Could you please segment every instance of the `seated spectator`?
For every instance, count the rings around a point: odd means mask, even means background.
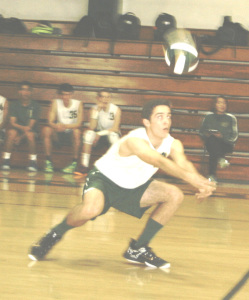
[[[224,158],[227,153],[232,153],[236,141],[238,137],[237,121],[235,116],[231,114],[227,113],[228,103],[227,99],[221,96],[214,99],[214,108],[213,113],[208,114],[204,119],[200,129],[200,135],[204,142],[206,148],[209,153],[209,181],[217,181],[216,174],[218,163],[221,169],[227,167],[231,164]]]
[[[0,144],[3,144],[5,137],[5,128],[7,123],[8,111],[8,102],[6,98],[0,95]]]
[[[110,102],[111,98],[111,94],[108,89],[104,89],[97,93],[97,104],[92,107],[90,111],[90,117],[89,126],[87,130],[85,131],[83,139],[83,147],[81,161],[82,166],[77,170],[79,174],[83,174],[88,172],[89,165],[92,147],[102,147],[105,145],[109,146],[115,142],[120,139],[120,130],[121,112],[120,108],[116,105]]]
[[[72,163],[64,168],[62,172],[70,174],[74,172],[76,168],[78,159],[79,151],[81,143],[81,128],[83,120],[83,106],[81,101],[79,100],[72,99],[73,91],[73,87],[67,83],[59,85],[58,92],[59,99],[54,99],[48,116],[48,125],[43,128],[42,134],[44,142],[45,152],[46,156],[45,167],[44,171],[50,173],[54,172],[54,169],[51,157],[52,147],[52,142],[54,142],[58,145],[62,145],[68,143],[73,146],[73,159]]]
[[[19,100],[11,103],[9,113],[10,120],[9,118],[10,127],[7,131],[6,135],[5,148],[5,152],[3,153],[3,157],[2,170],[10,170],[10,163],[11,153],[14,145],[18,145],[23,141],[27,141],[29,146],[29,160],[28,171],[37,171],[37,167],[36,140],[38,133],[39,106],[37,102],[31,99],[32,93],[32,83],[25,81],[20,84],[19,93]]]

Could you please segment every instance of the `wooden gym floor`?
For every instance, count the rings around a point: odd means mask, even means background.
[[[70,208],[81,201],[81,195],[84,178],[75,179],[70,175],[64,176],[60,173],[46,174],[39,172],[31,174],[19,169],[8,172],[0,172],[0,269],[0,298],[4,300],[8,299],[23,300],[76,299],[92,300],[101,299],[105,300],[176,299],[205,300],[226,299],[249,300],[249,294],[249,226],[249,187],[245,184],[236,184],[220,183],[214,196],[199,204],[193,196],[193,190],[187,185],[176,182],[185,192],[185,201],[172,220],[153,240],[151,245],[156,254],[170,261],[172,266],[168,272],[157,269],[150,269],[143,266],[130,264],[122,258],[123,251],[127,248],[130,238],[137,238],[149,215],[149,211],[140,221],[115,210],[110,210],[107,214],[87,223],[86,226],[72,230],[66,234],[62,241],[52,250],[43,262],[31,262],[27,255],[30,245],[37,240],[52,226],[61,221]]]

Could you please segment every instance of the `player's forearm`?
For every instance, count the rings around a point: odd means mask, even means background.
[[[159,167],[160,168],[166,173],[171,176],[181,179],[187,182],[189,182],[189,175],[191,172],[179,166],[174,162],[169,159],[167,159],[162,163],[164,164],[160,164]]]
[[[66,130],[67,129],[77,129],[81,127],[81,123],[74,123],[72,124],[63,124]]]
[[[10,122],[11,126],[22,131],[26,130],[25,129],[25,126],[20,125],[14,122]]]
[[[194,173],[198,174],[199,173],[193,164],[193,163],[188,160],[187,159],[184,163],[183,167],[182,165],[181,167],[187,171],[187,172]]]

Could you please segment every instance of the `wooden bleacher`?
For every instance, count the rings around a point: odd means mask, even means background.
[[[120,106],[122,113],[121,129],[123,134],[131,129],[141,126],[140,113],[142,105],[147,101],[154,98],[164,98],[172,100],[173,114],[172,135],[182,140],[188,156],[203,174],[207,175],[207,155],[203,156],[203,145],[198,133],[203,117],[211,108],[213,96],[222,95],[229,97],[229,110],[236,115],[240,134],[233,153],[229,158],[232,164],[228,169],[219,171],[218,176],[224,179],[241,180],[249,180],[248,168],[249,162],[249,91],[248,86],[249,72],[249,47],[225,47],[215,54],[209,56],[199,53],[200,60],[197,70],[185,76],[176,76],[171,73],[164,60],[163,48],[161,42],[152,42],[153,36],[152,28],[144,28],[139,41],[128,41],[118,40],[114,42],[108,40],[76,38],[69,35],[74,25],[72,22],[58,22],[53,25],[63,28],[63,35],[59,37],[45,37],[30,35],[0,35],[0,94],[12,101],[17,98],[17,89],[18,83],[24,80],[31,81],[34,85],[33,98],[39,102],[42,108],[40,124],[45,123],[51,100],[57,97],[56,89],[59,84],[67,82],[73,85],[75,89],[74,98],[84,101],[84,127],[88,121],[88,111],[95,102],[97,91],[105,87],[112,89],[113,102]],[[61,162],[69,162],[71,158],[71,152],[67,148],[55,150],[53,158],[57,166],[61,167]],[[25,146],[20,146],[13,154],[12,164],[24,167],[27,153]],[[44,157],[41,142],[38,151],[39,167],[43,166]],[[26,21],[27,28],[32,28],[35,21]],[[101,154],[93,153],[92,162]],[[192,30],[196,34],[202,34],[206,31]],[[208,45],[205,49],[213,49]]]

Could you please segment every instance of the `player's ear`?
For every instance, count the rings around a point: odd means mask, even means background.
[[[142,119],[143,124],[145,127],[149,127],[150,123],[151,122],[147,119]]]

